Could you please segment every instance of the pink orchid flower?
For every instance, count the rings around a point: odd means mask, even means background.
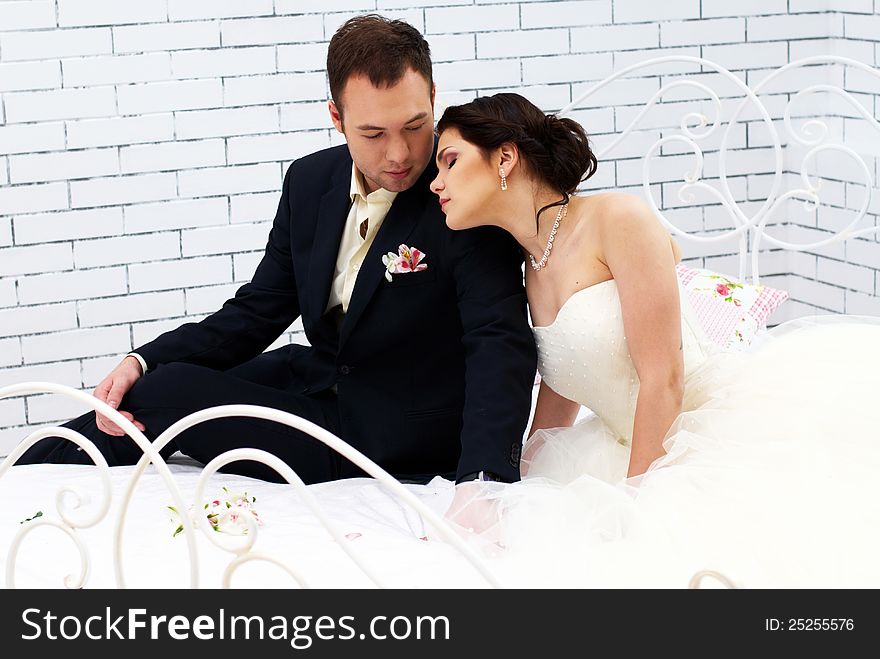
[[[415,247],[411,248],[404,244],[401,244],[398,249],[400,258],[398,266],[400,272],[416,272],[426,270],[428,265],[420,262],[425,258],[425,254]]]
[[[422,262],[427,255],[415,247],[410,247],[405,244],[401,244],[398,249],[398,254],[389,252],[381,258],[386,268],[385,277],[388,281],[392,281],[392,274],[398,274],[423,271],[427,269],[428,265]]]

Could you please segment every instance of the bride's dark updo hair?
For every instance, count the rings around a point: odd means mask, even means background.
[[[598,163],[588,143],[588,137],[582,126],[572,119],[547,115],[523,96],[513,93],[500,93],[495,95],[477,98],[466,104],[448,107],[436,126],[439,134],[448,129],[456,129],[466,141],[477,146],[488,160],[490,152],[507,143],[515,144],[526,163],[526,167],[531,174],[563,194],[562,204],[577,189],[578,185],[596,172]]]

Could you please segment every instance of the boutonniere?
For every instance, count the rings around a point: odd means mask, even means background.
[[[385,277],[391,283],[393,274],[399,274],[422,271],[427,269],[427,264],[422,262],[427,255],[416,248],[401,244],[398,249],[398,253],[389,252],[382,257],[382,261],[386,268]]]

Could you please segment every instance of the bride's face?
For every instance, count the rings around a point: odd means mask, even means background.
[[[500,178],[477,146],[464,140],[456,129],[449,128],[440,135],[437,150],[438,175],[430,185],[430,189],[439,197],[442,210],[446,215],[446,225],[455,230],[465,229],[487,224],[487,209],[492,208],[492,198],[500,188]]]

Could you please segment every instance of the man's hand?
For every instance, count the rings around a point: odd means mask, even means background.
[[[139,362],[133,356],[126,356],[94,390],[93,395],[117,410],[121,401],[139,378],[143,375]],[[127,435],[121,428],[108,418],[96,412],[96,424],[99,430],[107,434],[115,436],[122,436]],[[137,428],[143,432],[146,427],[135,419],[131,413],[119,410],[121,414],[134,423]]]

